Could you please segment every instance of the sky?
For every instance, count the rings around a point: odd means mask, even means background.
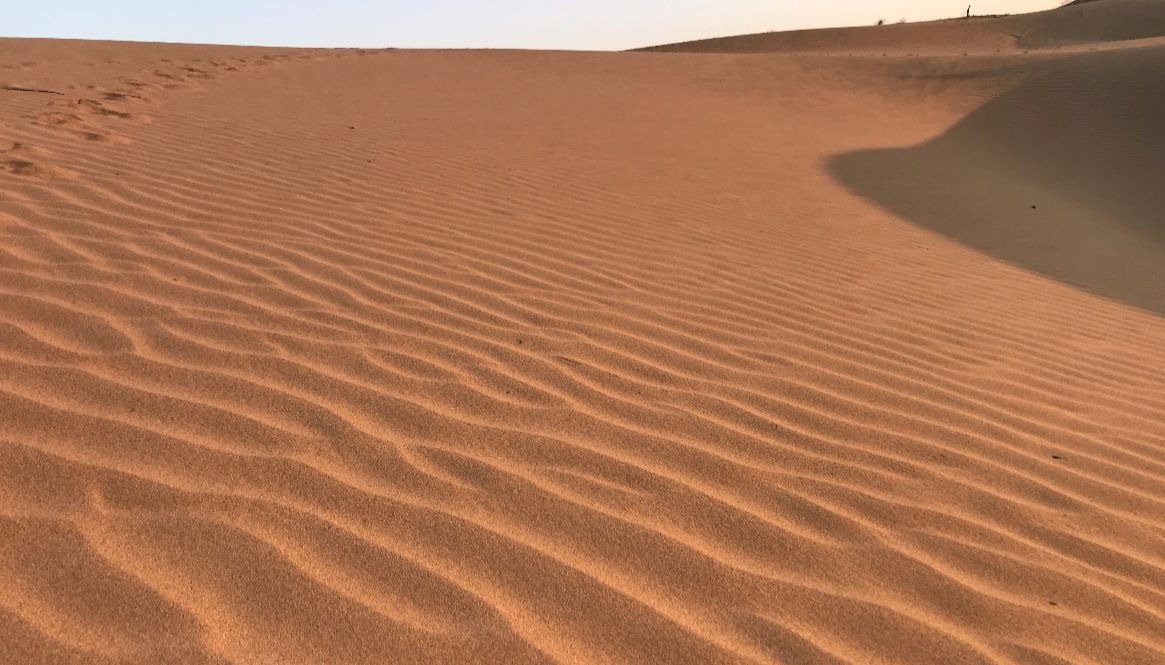
[[[968,1],[976,14],[1030,12],[1055,7],[1059,0],[449,0],[0,0],[0,36],[106,39],[279,46],[428,48],[432,47],[615,50],[716,36],[842,25],[872,25],[875,21],[922,20],[964,15]]]

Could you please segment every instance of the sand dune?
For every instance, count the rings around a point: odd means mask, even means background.
[[[1165,4],[1157,0],[1093,0],[1043,12],[1016,15],[959,17],[941,21],[913,23],[893,23],[894,17],[880,17],[891,22],[873,29],[865,27],[835,28],[763,33],[708,39],[651,47],[642,50],[653,51],[716,53],[818,53],[932,55],[936,54],[1005,53],[1035,49],[1094,48],[1105,43],[1165,37]]]
[[[329,51],[9,40],[0,55],[0,85],[0,103],[0,658],[15,663],[1102,663],[1155,664],[1165,660],[1165,283],[1162,274],[1162,46],[1150,41],[1044,53],[921,58],[759,54]]]
[[[1017,265],[1165,316],[1165,190],[1162,186],[1161,155],[1165,153],[1165,123],[1161,122],[1165,93],[1159,77],[1165,72],[1165,44],[1041,62],[1028,67],[1022,82],[965,117],[942,135],[915,148],[862,151],[834,158],[834,168],[842,180],[908,219]]]

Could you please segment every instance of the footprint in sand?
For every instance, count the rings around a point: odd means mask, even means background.
[[[50,110],[29,116],[35,125],[71,133],[87,141],[109,143],[121,140],[106,128],[99,124],[100,118],[105,117],[99,114],[95,120],[87,119],[86,115],[93,117],[91,113],[86,112],[84,104],[71,103],[68,107],[69,111]]]
[[[6,147],[0,149],[0,169],[5,173],[21,177],[45,179],[76,176],[74,172],[50,164],[44,157],[42,151],[18,142],[7,142]]]
[[[213,74],[212,74],[206,70],[194,67],[182,66],[178,68],[187,73],[185,77],[190,78],[205,79],[209,80],[214,78]]]
[[[110,92],[106,92],[102,95],[103,99],[111,101],[127,101],[134,100],[140,102],[146,102],[150,100],[147,97],[131,93],[119,91],[112,91]]]
[[[123,120],[141,120],[145,117],[140,115],[92,98],[81,98],[77,100],[76,104],[83,113],[99,116],[117,118]]]

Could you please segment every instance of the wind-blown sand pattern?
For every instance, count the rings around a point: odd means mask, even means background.
[[[1123,663],[1165,663],[1165,231],[1162,220],[1165,43],[1146,40],[974,55],[906,55],[324,51],[9,40],[0,54],[1,85],[0,111],[0,658],[12,663]],[[1085,7],[1126,11],[1133,1],[1103,0]]]

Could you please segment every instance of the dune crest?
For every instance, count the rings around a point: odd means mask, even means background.
[[[6,85],[61,93],[0,93],[0,337],[0,660],[19,663],[1121,663],[1151,665],[1165,660],[1165,325],[1155,273],[1162,135],[1150,132],[1162,106],[1151,76],[1165,55],[1152,43],[1095,53],[917,58],[495,52],[315,51],[6,39],[0,62]],[[1055,222],[1108,238],[1104,263],[1079,271],[1086,250]],[[1094,153],[1098,174],[1071,160]]]

